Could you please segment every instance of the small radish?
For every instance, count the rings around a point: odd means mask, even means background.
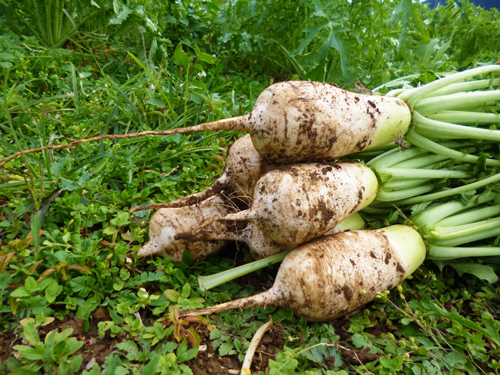
[[[201,260],[215,254],[227,245],[228,241],[198,241],[194,242],[183,240],[175,240],[175,234],[191,231],[197,228],[205,221],[219,215],[223,215],[233,211],[231,204],[220,195],[216,195],[198,204],[179,208],[162,208],[157,211],[150,220],[149,227],[149,241],[139,250],[138,255],[142,257],[153,255],[168,255],[172,261],[178,263],[182,262],[182,258],[184,251],[189,251],[193,260],[199,259]],[[225,230],[229,230],[224,223],[217,223],[217,226],[221,226]]]
[[[230,309],[260,307],[272,305],[293,310],[294,314],[313,322],[327,321],[344,316],[376,298],[377,293],[382,293],[395,287],[420,266],[426,256],[426,246],[420,234],[410,226],[396,225],[382,229],[344,232],[322,237],[300,246],[293,250],[284,258],[272,287],[263,293],[210,307],[179,312],[183,316],[192,316],[210,314]]]
[[[311,240],[328,232],[348,216],[370,204],[376,196],[378,188],[377,178],[370,168],[358,163],[305,163],[294,165],[284,165],[267,173],[260,178],[255,188],[251,207],[247,210],[213,218],[202,225],[205,226],[217,221],[251,221],[271,239],[278,244],[291,245],[297,245]]]

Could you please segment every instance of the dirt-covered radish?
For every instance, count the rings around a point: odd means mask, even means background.
[[[498,130],[483,128],[477,125],[490,125],[495,122],[497,111],[491,104],[497,102],[500,97],[500,90],[491,89],[499,85],[500,79],[491,79],[490,74],[500,71],[500,65],[487,65],[457,73],[447,74],[442,78],[412,89],[394,89],[385,96],[356,94],[326,83],[299,81],[291,81],[274,84],[262,92],[250,114],[242,116],[194,126],[163,131],[149,131],[127,134],[107,134],[90,138],[74,140],[68,144],[44,146],[14,153],[0,163],[0,168],[14,158],[28,153],[74,147],[82,143],[106,139],[136,138],[151,135],[166,135],[198,131],[229,130],[246,131],[251,135],[253,143],[258,152],[272,162],[283,164],[300,161],[325,161],[396,141],[401,144],[401,137],[407,134],[411,121],[415,131],[405,140],[423,146],[422,139],[414,135],[442,139],[474,139],[500,141],[500,134]],[[436,148],[427,142],[428,150],[440,154],[448,154],[454,150],[440,147]],[[405,79],[398,78],[381,86],[375,90],[407,83]],[[487,79],[471,79],[477,75]]]
[[[398,98],[353,93],[330,84],[306,81],[291,81],[274,84],[263,91],[256,101],[253,111],[247,115],[184,128],[173,129],[164,134],[184,133],[195,131],[233,130],[249,132],[254,145],[258,152],[272,162],[281,164],[301,161],[328,160],[393,142],[406,133],[411,121],[411,111],[405,102]]]
[[[181,233],[176,235],[174,239],[182,239],[190,241],[223,240],[231,240],[245,243],[249,248],[252,258],[255,260],[266,258],[276,254],[291,250],[297,246],[291,245],[282,245],[273,241],[268,237],[252,222],[248,222],[245,228],[239,230],[234,226],[229,227],[223,226],[214,227],[209,230],[204,230],[193,233]],[[365,225],[365,221],[357,212],[348,217],[326,234],[332,234],[348,230],[356,230],[363,229]]]
[[[222,195],[216,195],[198,204],[179,208],[162,208],[157,211],[150,220],[149,225],[149,241],[139,250],[138,255],[142,257],[152,255],[168,255],[172,261],[177,263],[182,262],[182,258],[184,251],[188,250],[193,260],[200,259],[204,259],[215,254],[227,245],[228,241],[221,240],[213,241],[195,241],[177,240],[174,238],[176,234],[195,230],[205,221],[210,219],[216,216],[230,213],[234,211],[232,205]],[[230,230],[225,223],[215,223],[217,230]]]
[[[248,202],[253,193],[255,185],[260,177],[265,173],[276,167],[259,154],[253,145],[250,135],[245,135],[229,146],[227,154],[225,170],[221,177],[214,182],[211,186],[204,191],[166,203],[135,207],[130,211],[133,212],[153,208],[181,207],[198,203],[222,191],[230,191],[240,200]]]
[[[344,232],[322,237],[302,245],[291,251],[282,262],[273,286],[263,293],[218,305],[201,309],[182,311],[181,315],[188,316],[209,314],[235,308],[247,308],[272,305],[293,310],[295,315],[314,322],[326,321],[340,317],[353,311],[376,298],[378,292],[382,293],[395,287],[420,266],[426,256],[426,245],[418,232],[409,226],[397,225],[377,230]]]
[[[259,179],[253,195],[252,204],[248,210],[213,218],[202,225],[205,226],[220,220],[251,221],[271,239],[278,244],[293,245],[298,245],[325,234],[354,212],[358,211],[371,203],[377,194],[378,186],[377,178],[370,168],[358,163],[305,163],[294,165],[284,165],[265,174]]]

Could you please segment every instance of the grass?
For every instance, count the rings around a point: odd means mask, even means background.
[[[226,146],[239,135],[226,132],[92,142],[65,149],[25,155],[10,161],[0,173],[0,373],[23,374],[51,373],[56,374],[169,374],[225,373],[241,364],[252,336],[271,316],[275,324],[258,349],[251,369],[257,374],[394,374],[430,374],[449,373],[498,374],[500,367],[499,307],[500,294],[497,286],[471,276],[466,266],[445,267],[446,262],[428,262],[399,287],[349,317],[321,324],[295,318],[290,311],[271,307],[221,313],[216,316],[182,320],[176,314],[176,310],[197,308],[253,294],[271,286],[277,268],[272,268],[202,293],[198,288],[197,277],[226,270],[249,260],[249,251],[232,244],[218,256],[204,261],[194,261],[186,254],[184,263],[174,264],[166,257],[139,259],[136,252],[148,239],[147,224],[153,213],[146,210],[132,214],[128,210],[137,205],[170,201],[204,189],[223,172]],[[0,156],[5,157],[21,150],[106,134],[120,134],[185,126],[250,112],[257,95],[275,79],[266,74],[242,73],[229,60],[229,51],[214,60],[207,50],[172,47],[168,58],[145,60],[144,45],[129,47],[126,43],[109,40],[110,46],[96,48],[88,38],[73,39],[65,48],[45,49],[32,37],[20,37],[7,33],[0,36],[2,46],[17,58],[1,57],[1,75]],[[294,73],[278,69],[285,78]],[[415,72],[401,69],[401,76]]]

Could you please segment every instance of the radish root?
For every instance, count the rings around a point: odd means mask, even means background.
[[[273,324],[271,317],[270,321],[261,326],[257,331],[252,339],[250,344],[247,350],[242,366],[241,373],[240,375],[251,375],[250,367],[255,353],[255,351],[263,336],[268,330],[272,328]]]
[[[114,140],[119,139],[125,139],[142,137],[147,135],[160,136],[199,131],[229,130],[242,131],[246,131],[245,125],[248,115],[225,119],[214,122],[206,123],[190,127],[173,129],[164,131],[148,131],[137,133],[110,135],[105,135],[82,139],[74,140],[70,143],[65,145],[45,146],[27,150],[20,151],[9,156],[4,161],[0,163],[0,168],[4,167],[9,161],[19,156],[46,150],[53,150],[71,148],[76,146],[82,143],[86,143],[106,139]]]

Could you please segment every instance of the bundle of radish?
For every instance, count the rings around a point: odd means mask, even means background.
[[[217,217],[205,222],[203,226],[209,225],[217,221],[251,221],[275,243],[289,245],[298,245],[322,235],[331,230],[349,215],[365,207],[372,202],[377,193],[378,183],[375,175],[370,168],[358,163],[305,163],[301,164],[281,166],[263,175],[257,182],[253,196],[252,203],[249,209],[232,214]]]

